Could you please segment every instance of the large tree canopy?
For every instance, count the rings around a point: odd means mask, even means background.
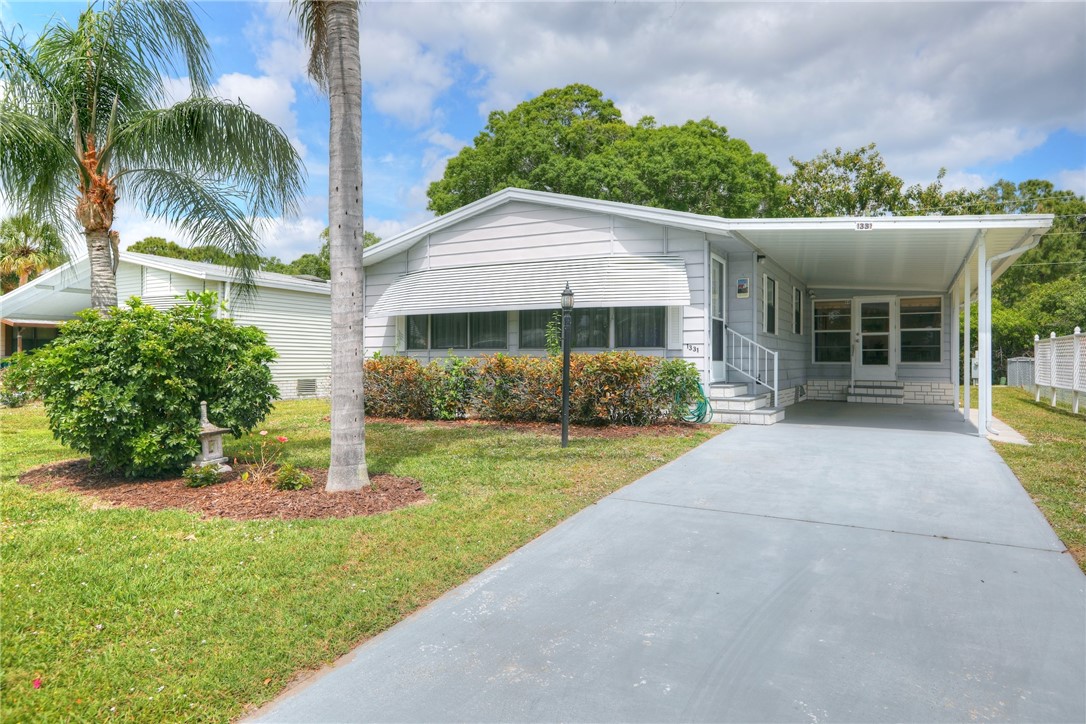
[[[676,126],[658,126],[652,118],[645,118],[633,127],[624,122],[614,103],[590,86],[576,84],[548,91],[510,110],[491,113],[485,130],[448,163],[444,176],[428,188],[429,208],[441,215],[507,187],[526,188],[700,213],[739,217],[771,214],[778,200],[779,175],[763,154],[754,153],[745,142],[729,137],[726,129],[708,119]]]
[[[61,238],[56,229],[50,224],[37,221],[31,215],[24,213],[9,218],[0,223],[0,293],[24,284],[44,271],[67,261],[67,255]]]
[[[5,31],[0,33],[0,61],[6,82],[0,104],[0,190],[9,201],[43,219],[83,231],[91,264],[91,305],[99,310],[116,304],[115,268],[118,239],[112,229],[117,200],[124,196],[150,216],[166,220],[205,244],[215,245],[240,260],[254,259],[260,247],[253,219],[292,212],[301,190],[302,163],[283,132],[244,105],[208,97],[210,68],[208,43],[184,0],[95,0],[80,16],[75,28],[55,18],[30,46]],[[168,107],[165,81],[181,65],[193,89],[193,97]],[[251,266],[240,269],[243,282]]]

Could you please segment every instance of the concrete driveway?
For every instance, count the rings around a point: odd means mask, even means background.
[[[803,403],[788,409],[788,422],[765,428],[736,427],[574,517],[349,655],[329,671],[259,712],[262,721],[816,721],[1086,721],[1086,579],[998,455],[950,410],[930,406],[876,407],[832,403]]]

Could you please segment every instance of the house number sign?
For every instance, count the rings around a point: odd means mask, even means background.
[[[874,226],[873,222],[867,221],[859,221],[861,222],[856,222],[855,229],[859,231],[873,230]]]
[[[685,344],[685,348],[689,351],[693,353],[700,353],[700,348],[698,345],[690,344]]]

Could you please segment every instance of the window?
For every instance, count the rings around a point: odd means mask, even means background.
[[[472,313],[425,315],[412,315],[407,317],[406,325],[407,341],[406,347],[410,350],[485,349],[506,349],[508,345],[507,338],[507,312],[488,312],[486,313]]]
[[[508,314],[503,312],[470,313],[469,327],[470,331],[470,349],[506,349],[508,345],[507,324]]]
[[[814,302],[814,362],[849,362],[851,358],[851,300],[826,301],[819,300]]]
[[[793,333],[799,335],[803,332],[802,326],[803,312],[802,294],[799,288],[793,286]]]
[[[556,315],[560,317],[560,312],[556,310],[521,310],[519,314],[519,347],[523,349],[546,349],[546,329],[548,324]]]
[[[615,321],[615,348],[629,347],[648,348],[665,346],[666,307],[636,307],[634,308],[618,308],[614,309]]]
[[[777,285],[775,280],[763,274],[764,304],[763,315],[764,327],[764,331],[769,334],[777,334]]]
[[[578,309],[574,308],[572,318],[573,330],[571,344],[572,348],[608,348],[610,344],[610,308],[598,308]]]
[[[429,348],[429,315],[412,315],[406,317],[406,331],[407,335],[406,346],[408,350],[424,350]]]
[[[942,345],[942,297],[926,297],[924,298],[900,298],[900,346],[901,362],[940,362]]]
[[[468,347],[468,314],[440,314],[431,316],[431,348],[439,350],[450,349],[464,349]]]

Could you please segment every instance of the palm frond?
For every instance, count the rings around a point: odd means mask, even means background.
[[[175,171],[190,177],[205,177],[232,184],[253,214],[259,216],[289,215],[295,213],[304,178],[304,169],[300,158],[288,139],[279,128],[242,104],[206,97],[195,97],[165,109],[146,111],[116,132],[114,140],[104,151],[104,161],[113,163],[121,176],[126,168],[158,168]]]
[[[291,0],[291,13],[298,21],[303,38],[311,51],[307,70],[310,77],[324,91],[328,91],[328,79],[326,62],[328,45],[327,26],[327,0]],[[333,0],[354,2],[356,0]]]
[[[260,245],[252,220],[241,210],[243,200],[235,189],[212,178],[174,170],[148,168],[129,170],[123,178],[123,186],[138,204],[150,215],[175,225],[195,242],[215,247],[234,257],[238,262],[234,269],[242,293],[252,293],[254,272],[258,270]]]
[[[194,17],[189,3],[182,0],[116,0],[107,11],[111,24],[109,41],[117,47],[128,46],[136,60],[160,75],[169,75],[183,65],[194,93],[205,94],[211,86],[210,46]]]
[[[76,227],[70,213],[76,194],[82,168],[76,160],[68,139],[59,137],[47,122],[10,106],[5,102],[0,102],[0,191],[7,200],[22,210],[67,232],[74,231]]]

